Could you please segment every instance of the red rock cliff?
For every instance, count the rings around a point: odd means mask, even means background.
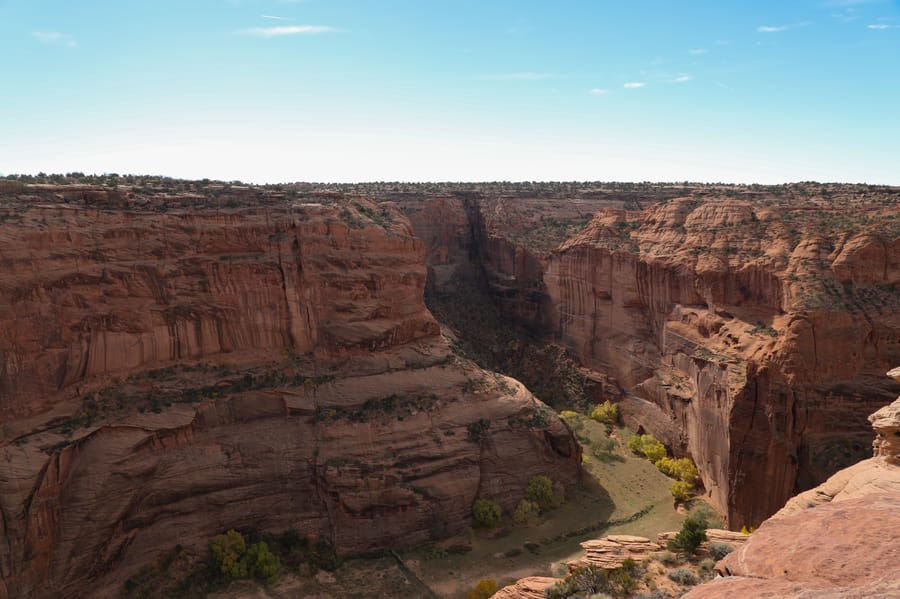
[[[541,472],[569,482],[577,476],[581,453],[564,424],[516,381],[484,371],[450,354],[421,298],[425,282],[424,248],[400,213],[359,199],[241,209],[146,210],[97,208],[44,190],[9,201],[10,213],[0,228],[4,270],[0,285],[0,412],[3,434],[0,446],[0,597],[72,597],[117,595],[125,578],[177,543],[202,550],[210,536],[229,528],[279,531],[294,527],[302,535],[327,537],[342,552],[421,543],[456,533],[468,525],[473,499],[487,496],[510,508],[520,499],[529,477]]]
[[[879,373],[900,359],[900,241],[896,193],[800,186],[730,198],[703,191],[690,197],[664,197],[672,191],[663,188],[660,201],[609,194],[554,202],[541,214],[542,200],[533,198],[457,198],[459,210],[468,210],[470,229],[466,243],[472,244],[501,310],[560,338],[586,366],[613,377],[630,399],[623,405],[632,424],[657,434],[678,453],[693,456],[713,501],[723,510],[732,526],[760,523],[797,490],[820,483],[839,468],[864,457],[872,437],[865,416],[897,392]],[[600,210],[589,226],[567,239],[581,209]],[[421,215],[411,220],[418,233],[431,220]]]

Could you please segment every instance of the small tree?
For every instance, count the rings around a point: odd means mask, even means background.
[[[209,543],[210,552],[213,560],[220,572],[233,578],[247,577],[246,563],[241,560],[246,551],[246,543],[243,535],[232,529],[223,534],[215,536]]]
[[[513,513],[513,519],[516,523],[523,524],[529,523],[535,520],[541,511],[537,503],[530,501],[526,499],[522,499],[517,506]]]
[[[245,562],[247,575],[269,583],[274,581],[277,577],[281,567],[280,559],[268,549],[268,545],[264,542],[259,542],[254,544],[249,547],[242,561]]]
[[[525,493],[525,498],[529,500],[537,503],[543,507],[549,505],[553,502],[554,493],[552,480],[545,476],[538,475],[533,477],[528,481]]]
[[[492,527],[499,523],[502,516],[502,509],[496,502],[488,499],[477,499],[473,507],[473,517],[476,525],[487,528]]]
[[[686,518],[681,529],[674,539],[670,540],[667,545],[670,550],[680,550],[690,555],[694,553],[701,543],[707,540],[706,530],[708,526],[706,519],[702,515],[694,514]]]

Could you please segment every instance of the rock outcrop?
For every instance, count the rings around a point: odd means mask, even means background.
[[[491,599],[544,599],[545,595],[545,590],[559,581],[559,579],[548,577],[528,577],[519,580],[515,583],[502,588],[493,595]]]
[[[896,432],[900,426],[900,398],[869,417],[876,431],[875,456],[837,473],[821,486],[796,496],[752,534],[746,543],[717,564],[717,570],[725,576],[698,588],[685,596],[693,599],[712,599],[739,596],[799,598],[883,598],[900,596],[900,537],[893,533],[900,527],[900,466],[896,459]]]
[[[428,217],[429,203],[400,203],[427,244],[430,259],[440,256],[438,285],[451,285],[453,269],[481,268],[495,301],[505,315],[561,340],[583,363],[620,387],[622,412],[631,426],[656,434],[677,454],[694,458],[711,500],[726,515],[729,526],[755,525],[776,511],[795,492],[819,484],[839,469],[865,457],[872,436],[864,416],[896,395],[897,384],[885,382],[880,373],[900,360],[900,230],[897,225],[896,190],[796,186],[741,193],[661,188],[653,198],[613,192],[552,202],[530,197],[448,196],[441,199],[439,215]],[[462,235],[432,234],[443,214],[452,214],[455,223],[468,214],[468,233]],[[589,224],[582,216],[593,209],[597,214]]]
[[[190,198],[136,208],[125,197],[31,188],[4,204],[12,215],[0,227],[4,271],[0,283],[0,464],[0,594],[2,598],[117,596],[125,579],[177,544],[201,552],[210,537],[227,529],[281,531],[294,528],[302,536],[328,538],[341,553],[418,544],[457,533],[468,525],[474,499],[488,496],[510,509],[521,497],[529,477],[542,473],[571,483],[579,474],[580,449],[565,424],[515,380],[485,371],[453,355],[421,298],[425,283],[424,246],[398,211],[357,198],[324,198],[321,203],[268,203],[255,208],[171,207]]]

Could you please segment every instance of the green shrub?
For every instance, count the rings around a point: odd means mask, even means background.
[[[209,548],[213,563],[218,572],[232,578],[255,578],[268,582],[274,581],[281,569],[280,558],[270,551],[267,543],[261,541],[248,546],[243,535],[235,530],[229,530],[224,534],[215,536],[209,543]]]
[[[500,522],[502,515],[502,509],[496,502],[488,499],[477,499],[473,507],[473,515],[474,521],[477,526],[488,528],[495,526]]]
[[[545,590],[546,599],[561,599],[571,597],[587,597],[604,596],[599,594],[604,594],[611,597],[630,597],[637,588],[638,584],[634,577],[641,573],[633,560],[627,560],[620,569],[607,570],[592,565],[576,569],[569,573],[563,580]]]
[[[216,536],[209,543],[209,548],[214,564],[221,573],[234,578],[243,578],[247,576],[246,565],[241,559],[246,551],[246,543],[243,535],[233,529]]]
[[[734,547],[730,544],[724,543],[718,542],[720,543],[712,543],[709,547],[709,552],[713,559],[717,561],[721,560],[725,557],[730,553],[734,551]]]
[[[467,599],[489,599],[497,590],[497,586],[494,579],[481,579],[478,583],[473,591],[470,591],[467,595]]]
[[[608,400],[600,404],[598,404],[591,413],[591,418],[595,421],[606,424],[613,425],[617,423],[619,414],[617,405]]]
[[[538,516],[540,512],[539,504],[526,499],[522,499],[514,510],[513,519],[516,523],[524,524],[533,522]]]
[[[706,519],[702,515],[694,514],[686,518],[681,529],[675,538],[668,542],[668,548],[673,551],[680,550],[690,555],[694,553],[701,543],[707,540],[706,530],[708,526]]]
[[[268,549],[268,545],[264,542],[260,542],[252,545],[248,548],[246,553],[241,561],[245,562],[247,575],[254,578],[268,582],[272,582],[276,579],[281,567],[280,559]]]
[[[538,475],[530,478],[527,484],[525,494],[525,499],[538,503],[541,506],[546,506],[552,504],[554,493],[552,480],[545,476]]]
[[[678,568],[678,569],[670,571],[667,575],[669,579],[684,586],[691,586],[697,584],[698,580],[694,572],[686,568]]]

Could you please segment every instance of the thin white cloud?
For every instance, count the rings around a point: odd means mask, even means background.
[[[76,47],[77,43],[73,36],[57,32],[48,32],[36,31],[31,34],[33,38],[42,43],[50,45],[55,45],[69,47]]]
[[[293,20],[291,19],[286,17],[271,15],[262,14],[260,18],[271,20],[286,21]]]
[[[703,48],[696,48],[688,50],[688,53],[692,55],[700,55],[708,53],[707,49]]]
[[[263,27],[251,28],[238,31],[237,33],[256,37],[267,38],[295,35],[307,35],[329,33],[337,31],[335,28],[328,26],[298,25],[296,26],[285,26]]]
[[[491,80],[528,81],[532,81],[548,79],[553,77],[553,74],[536,72],[519,72],[513,73],[487,75],[482,75],[480,79]]]
[[[757,27],[756,31],[762,33],[774,33],[781,32],[796,28],[807,27],[813,23],[809,21],[803,21],[798,23],[776,26],[761,26]]]
[[[626,82],[623,87],[626,89],[636,89],[641,88],[646,86],[646,82]]]
[[[689,81],[693,78],[687,74],[683,74],[671,80],[674,83],[681,83]]]
[[[881,24],[871,24],[866,27],[871,30],[884,30],[891,29],[900,28],[900,26],[895,25]]]
[[[588,92],[592,95],[607,95],[611,92],[607,89],[599,88],[593,88]]]

